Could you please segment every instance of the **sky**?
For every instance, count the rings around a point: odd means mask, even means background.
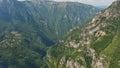
[[[57,1],[61,2],[66,1],[79,2],[92,5],[95,6],[110,6],[108,5],[112,4],[113,1],[116,1],[114,0],[55,0],[53,1]],[[24,0],[18,0],[21,1],[26,1]]]
[[[66,1],[79,2],[92,5],[97,6],[110,6],[108,5],[112,4],[113,1],[116,1],[114,0],[54,0],[57,1]]]

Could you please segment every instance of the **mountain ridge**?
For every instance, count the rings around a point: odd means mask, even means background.
[[[120,51],[119,49],[120,39],[119,41],[120,34],[119,30],[120,20],[120,14],[119,9],[120,1],[114,1],[111,6],[105,10],[102,11],[91,20],[87,25],[78,27],[72,30],[71,31],[68,35],[64,40],[61,40],[60,44],[57,45],[59,46],[55,46],[49,49],[46,58],[47,56],[47,62],[48,62],[50,67],[57,68],[119,68],[120,66],[119,62],[120,58],[120,55],[118,55]]]
[[[87,21],[91,19],[94,15],[100,11],[96,8],[92,6],[79,3],[66,3],[66,5],[64,8],[64,4],[60,3],[59,4],[55,2],[34,2],[26,1],[8,0],[1,0],[4,2],[0,2],[0,45],[0,68],[48,68],[48,66],[44,60],[43,58],[46,56],[46,52],[49,47],[54,45],[57,44],[58,40],[62,38],[67,32],[68,31],[75,26],[83,24]],[[69,10],[71,11],[66,11]],[[82,11],[82,15],[81,13]]]

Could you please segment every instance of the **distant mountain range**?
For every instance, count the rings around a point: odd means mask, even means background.
[[[104,9],[108,7],[109,6],[95,6],[101,9]]]

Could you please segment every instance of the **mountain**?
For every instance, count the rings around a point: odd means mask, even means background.
[[[113,2],[111,6],[110,6],[106,9],[102,11],[98,14],[87,24],[82,26],[76,27],[76,28],[71,30],[67,36],[62,40],[61,40],[59,44],[50,48],[49,49],[47,53],[46,60],[47,58],[46,62],[48,63],[49,68],[120,68],[120,33],[120,1],[116,1],[114,2]]]
[[[104,9],[108,7],[109,6],[95,6],[101,9]]]
[[[92,6],[80,3],[72,2],[59,2],[39,0],[35,0],[29,1],[30,0],[25,1],[9,0],[0,0],[0,68],[49,68],[44,60],[44,59],[47,50],[50,46],[55,45],[58,41],[60,39],[72,28],[79,25],[84,24],[88,21],[100,11],[96,8]]]
[[[42,18],[41,21],[41,22],[45,24],[41,25],[46,27],[42,27],[42,29],[47,29],[49,30],[44,30],[46,31],[50,31],[47,33],[51,32],[55,34],[54,37],[56,34],[56,38],[61,39],[69,30],[75,26],[77,26],[84,23],[88,21],[95,15],[100,11],[96,8],[92,6],[83,4],[82,3],[64,2],[57,2],[47,1],[43,3],[39,2],[38,0],[37,3],[38,3],[42,3],[40,4],[36,5],[36,4],[34,4],[35,7],[39,7],[35,10],[39,13],[35,14],[34,12],[33,16],[35,16],[35,18],[37,17],[34,15],[39,15],[41,16],[37,16],[38,19],[40,19],[42,15],[43,20]],[[38,23],[39,21],[40,20],[35,19]],[[35,3],[36,3],[36,1],[36,0],[35,1],[35,2],[32,2]],[[27,6],[31,7],[30,5]],[[43,22],[46,22],[46,25],[45,23]],[[31,8],[30,10],[32,10]],[[47,28],[49,27],[49,29]],[[87,10],[89,11],[86,11]]]
[[[6,27],[11,27],[13,28],[8,28],[10,31],[10,29],[15,31],[24,32],[26,34],[23,30],[26,29],[27,32],[32,33],[41,34],[45,36],[47,38],[42,37],[44,44],[49,45],[50,45],[49,41],[52,40],[53,42],[57,40],[62,38],[69,30],[75,26],[77,26],[90,20],[93,16],[97,14],[99,10],[96,8],[92,6],[79,3],[67,2],[59,2],[45,1],[39,0],[25,1],[7,0],[3,0],[0,5],[0,18],[2,22],[6,22],[5,24],[9,24],[8,26],[3,24],[4,25],[0,28],[3,30],[4,29],[3,26]],[[47,40],[49,42],[47,42],[43,40]],[[8,22],[12,22],[10,23],[6,23]]]

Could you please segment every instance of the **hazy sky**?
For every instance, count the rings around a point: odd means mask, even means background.
[[[89,4],[96,6],[108,6],[114,1],[116,0],[54,0],[57,1],[68,1],[79,2]]]
[[[114,1],[116,0],[53,0],[56,1],[60,1],[58,2],[65,1],[70,1],[75,2],[79,2],[92,5],[97,6],[108,6]],[[18,0],[21,1],[25,1],[23,0]]]

